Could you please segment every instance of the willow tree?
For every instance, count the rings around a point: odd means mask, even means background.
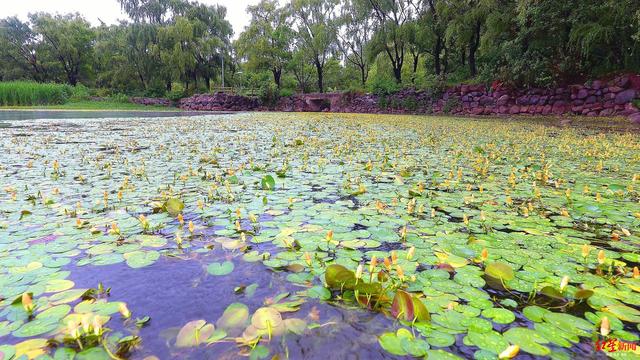
[[[54,15],[44,13],[30,14],[30,20],[33,24],[35,31],[42,37],[44,50],[49,53],[51,57],[57,61],[63,70],[68,83],[75,86],[78,82],[82,71],[87,70],[93,59],[93,42],[95,38],[95,33],[88,22],[78,14]]]
[[[291,10],[295,20],[296,34],[299,46],[302,50],[311,60],[316,69],[317,77],[317,84],[319,92],[324,92],[324,83],[323,79],[325,66],[328,58],[335,49],[336,38],[335,29],[335,22],[337,21],[336,10],[341,1],[338,0],[292,0],[291,5]]]
[[[272,73],[274,82],[278,88],[281,88],[283,70],[292,57],[292,44],[294,33],[292,29],[292,20],[288,9],[284,7],[278,7],[278,0],[263,0],[255,6],[248,6],[247,11],[251,17],[250,24],[240,36],[236,44],[239,51],[239,55],[247,59],[247,67],[251,70],[256,71],[267,70]]]
[[[393,74],[397,83],[402,83],[402,69],[404,64],[407,47],[411,34],[414,29],[411,24],[415,19],[416,10],[419,5],[419,0],[405,0],[362,0],[368,4],[374,23],[375,34],[372,40],[372,47],[374,54],[385,53],[388,57],[392,66]]]

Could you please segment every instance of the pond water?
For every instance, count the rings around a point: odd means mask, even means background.
[[[116,118],[108,114],[79,118],[69,115],[24,118],[0,115],[0,177],[0,358],[82,359],[285,358],[295,359],[496,358],[500,356],[522,358],[638,358],[640,350],[598,351],[599,340],[612,339],[628,347],[638,342],[640,315],[640,225],[640,136],[636,129],[616,121],[469,119],[410,116],[255,113],[189,116],[183,113]]]

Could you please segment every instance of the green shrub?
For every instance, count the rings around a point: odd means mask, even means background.
[[[122,93],[118,93],[110,96],[110,100],[114,102],[121,103],[129,103],[130,101],[130,97],[127,95]]]
[[[188,96],[187,92],[182,89],[175,89],[166,93],[166,98],[170,100],[175,102],[178,101],[183,98],[188,97]]]
[[[371,92],[376,95],[380,96],[393,94],[398,92],[402,87],[393,80],[382,78],[375,78],[371,84]]]
[[[289,97],[294,95],[295,93],[296,92],[292,89],[286,88],[281,88],[279,92],[279,96],[282,97]]]
[[[45,84],[30,82],[14,81],[16,82],[0,82],[0,106],[30,106],[39,105],[62,104],[68,101],[73,93],[73,88],[67,85],[55,84]]]
[[[90,93],[89,89],[85,86],[81,84],[79,84],[74,87],[70,87],[71,89],[71,94],[70,99],[76,101],[89,99],[90,95]]]

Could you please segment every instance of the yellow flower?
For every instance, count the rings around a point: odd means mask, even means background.
[[[253,214],[249,214],[249,216],[248,217],[251,223],[256,223],[257,221],[257,217]]]
[[[634,266],[633,271],[633,278],[635,279],[640,278],[640,271],[637,266]]]
[[[397,260],[398,258],[395,250],[391,252],[391,261],[393,265],[396,265],[397,264]]]
[[[181,226],[184,225],[184,219],[182,214],[178,214],[177,218],[179,222],[179,223]]]
[[[102,333],[102,324],[99,317],[97,316],[96,315],[93,319],[92,325],[93,327],[93,331],[96,336],[100,336]]]
[[[333,230],[329,230],[326,235],[326,238],[327,242],[328,242],[332,241],[333,237]]]
[[[85,334],[88,334],[91,330],[91,314],[87,314],[83,315],[81,320],[82,328]]]
[[[241,224],[239,220],[237,220],[236,219],[235,224],[236,231],[241,231],[242,229]]]
[[[197,202],[197,205],[198,209],[203,210],[204,206],[204,202],[203,201],[199,199]]]
[[[519,353],[520,347],[517,345],[509,345],[505,350],[500,353],[498,358],[501,359],[510,359],[514,357]]]
[[[387,270],[390,271],[391,269],[391,260],[390,262],[389,258],[385,257],[384,260],[384,264]]]
[[[80,333],[78,324],[75,322],[70,320],[67,324],[67,331],[69,335],[72,339],[76,339],[80,337]]]
[[[400,280],[403,281],[404,279],[404,273],[402,267],[400,265],[396,265],[396,268],[397,274]]]
[[[131,317],[131,313],[126,304],[124,303],[120,303],[119,308],[120,309],[118,309],[121,315],[126,319],[127,319]]]
[[[560,287],[560,291],[564,291],[564,290],[568,284],[570,279],[569,280],[569,276],[564,276],[561,280]]]
[[[485,248],[484,248],[481,253],[481,259],[483,262],[487,260],[488,258],[488,250]]]
[[[435,208],[432,208],[431,211],[431,216],[433,219],[436,215],[436,211]]]
[[[81,228],[82,226],[82,220],[80,218],[76,218],[76,226],[77,228]]]
[[[311,266],[312,262],[312,260],[311,256],[309,252],[305,252],[304,254],[305,258],[305,262],[306,262],[308,266]]]
[[[411,260],[413,257],[415,253],[415,247],[413,246],[408,250],[406,259],[409,260]]]
[[[598,253],[597,258],[599,264],[603,264],[605,262],[606,258],[604,250],[600,250]]]
[[[195,226],[192,221],[189,221],[188,225],[188,229],[191,234],[193,234],[194,230],[195,230]]]
[[[377,265],[377,258],[374,254],[374,256],[372,256],[369,266],[369,271],[372,275],[373,274],[375,269]]]
[[[364,268],[363,264],[359,264],[356,271],[355,275],[356,279],[361,279],[363,274]]]
[[[25,292],[25,293],[22,294],[22,298],[21,299],[23,308],[29,313],[33,312],[33,311],[35,307],[33,303],[31,294]]]
[[[610,331],[610,323],[608,317],[604,316],[601,320],[600,330],[600,334],[605,337],[609,335]]]
[[[589,257],[588,256],[590,252],[590,246],[588,244],[584,244],[582,248],[582,254],[583,258]]]

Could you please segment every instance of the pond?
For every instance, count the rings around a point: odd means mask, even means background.
[[[640,311],[640,133],[618,121],[581,123],[577,120],[470,119],[415,116],[324,114],[243,113],[226,115],[22,120],[6,119],[0,129],[0,301],[0,359],[158,359],[209,358],[292,359],[499,358],[638,358]],[[597,349],[604,339],[614,340],[621,350]]]

